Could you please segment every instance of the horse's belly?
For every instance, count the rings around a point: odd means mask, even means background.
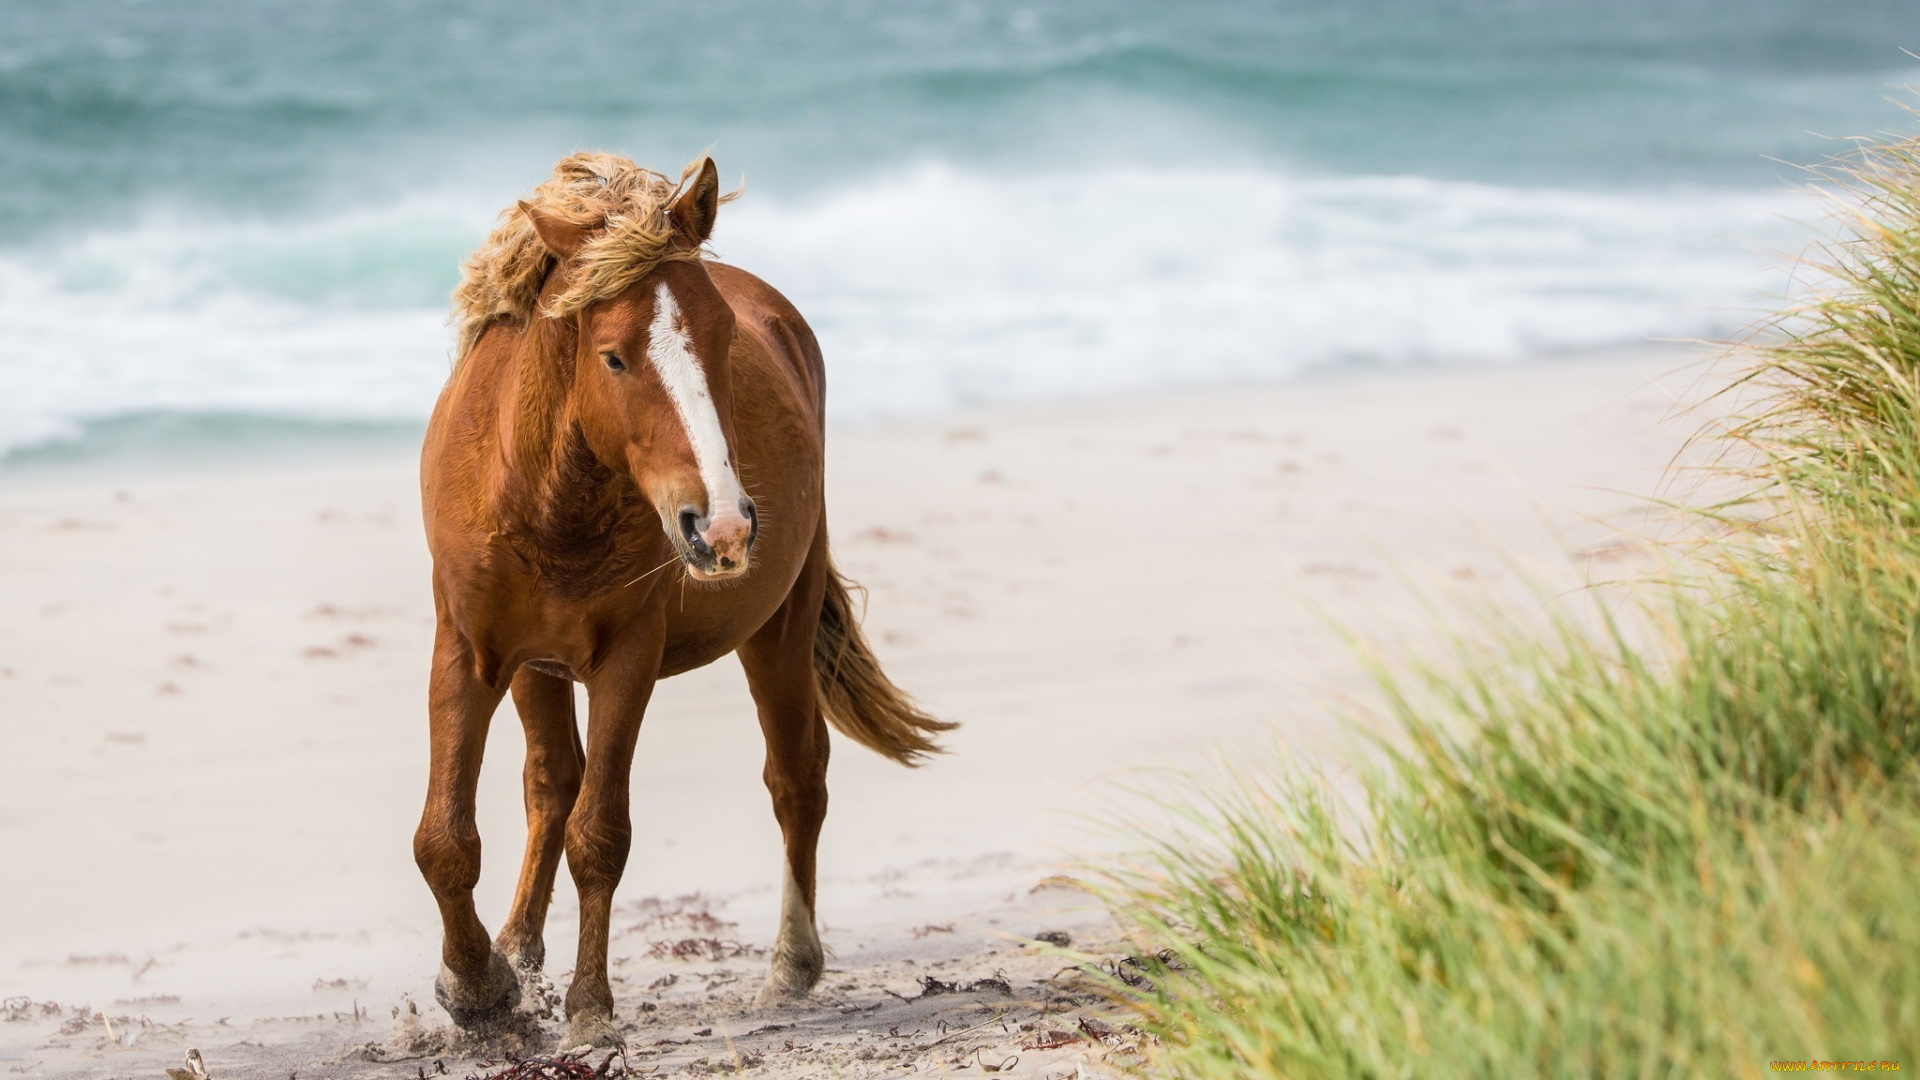
[[[717,638],[698,642],[684,641],[671,642],[662,659],[660,677],[667,678],[706,666],[734,651],[745,641],[733,642]]]

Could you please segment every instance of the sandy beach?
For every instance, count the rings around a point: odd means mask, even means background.
[[[984,411],[832,431],[829,513],[839,565],[871,591],[867,630],[895,679],[959,728],[945,757],[909,772],[841,740],[833,760],[819,911],[834,960],[815,1003],[773,1014],[748,1010],[777,912],[778,835],[759,776],[761,744],[738,667],[726,661],[662,685],[649,712],[633,777],[635,842],[615,920],[616,994],[636,1063],[841,1077],[968,1069],[1018,1056],[1005,1075],[1057,1076],[1126,1048],[1125,1032],[1102,1032],[1098,999],[1021,939],[1050,930],[1109,960],[1121,954],[1097,902],[1071,885],[1075,858],[1122,842],[1107,832],[1127,785],[1269,755],[1277,741],[1336,768],[1353,745],[1337,714],[1367,691],[1341,627],[1378,642],[1431,643],[1435,618],[1421,598],[1521,603],[1619,573],[1648,495],[1695,422],[1672,414],[1700,376],[1695,353],[1654,349],[1509,367],[1328,376],[1279,385]],[[16,1075],[155,1076],[197,1046],[215,1076],[410,1076],[475,1067],[436,1033],[437,914],[409,854],[424,783],[426,657],[433,625],[411,447],[291,450],[265,460],[188,465],[118,461],[1,473],[0,758],[14,766],[0,799],[0,891],[10,898],[0,938],[0,1061]],[[505,910],[522,840],[519,729],[509,707],[495,720],[479,802],[486,857],[479,909],[491,927]],[[563,883],[548,932],[550,977],[571,966],[571,888]]]

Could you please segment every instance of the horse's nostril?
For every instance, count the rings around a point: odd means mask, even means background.
[[[682,537],[695,553],[704,555],[712,550],[702,536],[708,522],[696,509],[687,506],[678,514],[678,522]]]
[[[757,537],[758,523],[756,506],[752,500],[743,496],[740,501],[740,510],[749,522],[749,529],[748,544],[751,545]]]

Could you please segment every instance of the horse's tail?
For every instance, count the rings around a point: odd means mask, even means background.
[[[827,586],[815,640],[814,663],[820,708],[834,729],[893,761],[912,767],[928,755],[944,752],[931,735],[959,726],[927,715],[885,675],[862,633],[849,591],[861,587],[845,579],[828,561]]]

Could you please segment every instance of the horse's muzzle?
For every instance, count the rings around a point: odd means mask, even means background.
[[[752,544],[757,536],[757,512],[751,499],[742,497],[737,508],[728,508],[710,516],[702,516],[694,506],[683,507],[678,515],[679,547],[684,562],[697,580],[715,580],[738,576],[748,568]]]

